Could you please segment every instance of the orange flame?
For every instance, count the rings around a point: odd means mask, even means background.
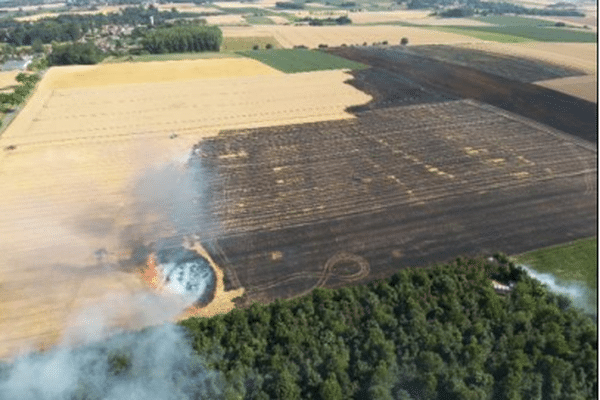
[[[160,273],[157,267],[156,257],[154,253],[151,253],[146,263],[146,268],[142,271],[141,276],[144,281],[151,287],[155,289],[160,289],[162,286],[162,281]]]

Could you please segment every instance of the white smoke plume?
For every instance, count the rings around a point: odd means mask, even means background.
[[[553,293],[563,295],[569,298],[572,302],[573,306],[593,315],[597,315],[597,310],[592,299],[596,296],[582,283],[576,282],[564,283],[560,282],[553,274],[547,273],[542,273],[535,270],[532,267],[524,265],[518,265],[527,272],[529,276],[537,280],[543,284]]]
[[[150,326],[160,325],[167,321],[173,321],[181,312],[194,303],[195,299],[169,293],[138,292],[134,293],[113,292],[108,294],[91,306],[83,308],[69,318],[66,329],[63,333],[59,346],[72,347],[104,340],[114,335],[130,330],[137,330]]]
[[[215,236],[216,223],[206,211],[205,205],[208,198],[211,175],[201,164],[197,159],[180,157],[165,164],[148,169],[134,184],[132,188],[133,195],[136,199],[135,212],[140,217],[140,222],[146,222],[148,215],[158,215],[160,223],[168,222],[174,230],[175,234],[180,236],[189,235],[201,235],[205,232]]]
[[[181,327],[167,324],[162,326],[135,333],[128,333],[114,336],[105,342],[91,343],[78,348],[58,347],[44,354],[33,354],[20,358],[0,372],[0,398],[26,400],[100,399],[111,400],[175,400],[212,399],[220,397],[223,380],[219,373],[209,371],[203,362],[194,352]]]
[[[124,292],[111,292],[89,305],[76,309],[67,320],[67,326],[57,346],[43,353],[32,353],[21,356],[9,364],[0,365],[0,399],[36,400],[119,399],[167,400],[212,399],[219,397],[223,383],[220,375],[207,369],[186,338],[183,328],[169,324],[197,299],[170,293],[155,293],[148,291]],[[130,260],[124,264],[111,258],[111,249],[99,249],[94,253],[98,265],[74,267],[57,266],[53,270],[63,276],[76,274],[82,279],[104,274],[121,273],[146,259],[149,251],[157,251],[164,245],[182,244],[182,237],[203,232],[215,232],[203,206],[207,183],[206,176],[200,165],[189,166],[187,157],[149,170],[131,185],[135,202],[126,210],[132,223],[124,229],[109,217],[103,219],[101,229],[89,217],[77,226],[78,232],[102,239],[118,236],[121,247],[131,250]],[[173,238],[172,243],[164,242],[165,232],[159,229],[168,223],[171,229],[166,236]],[[130,332],[152,326],[140,332]]]

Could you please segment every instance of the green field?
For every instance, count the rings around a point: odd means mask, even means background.
[[[272,45],[275,49],[283,47],[276,41],[275,37],[259,36],[257,37],[227,37],[223,38],[223,42],[221,46],[221,51],[234,52],[244,51],[248,50],[252,50],[255,45],[258,45],[260,49],[265,49],[266,45],[268,44]]]
[[[514,43],[529,42],[533,40],[526,38],[509,34],[494,32],[488,32],[470,29],[474,27],[454,27],[443,26],[435,27],[431,26],[427,27],[423,26],[422,28],[426,28],[441,31],[454,33],[469,36],[483,40],[485,40],[503,43]]]
[[[208,58],[222,58],[239,57],[238,54],[225,52],[199,52],[193,53],[189,53],[179,53],[157,54],[151,54],[135,56],[131,56],[127,55],[122,57],[108,57],[101,63],[139,62],[161,61],[182,60],[206,59]]]
[[[548,26],[518,25],[506,25],[502,26],[463,26],[435,27],[435,29],[462,34],[483,39],[504,42],[515,42],[531,40],[549,42],[596,42],[596,34],[592,32],[586,32]]]
[[[543,273],[551,273],[557,278],[558,282],[567,286],[573,284],[579,283],[585,285],[588,289],[590,305],[596,307],[598,262],[597,251],[597,237],[584,239],[561,245],[536,250],[512,257],[510,258],[516,263],[530,266],[537,271]]]
[[[470,18],[474,20],[492,24],[496,25],[507,26],[552,26],[556,23],[550,21],[532,18],[522,17],[517,16],[493,15],[495,16],[476,17]]]
[[[253,58],[285,73],[290,73],[314,71],[319,70],[342,69],[350,69],[354,70],[367,68],[366,65],[322,52],[314,50],[302,49],[280,49],[276,50],[268,50],[248,51],[240,52],[242,55]]]
[[[272,20],[267,17],[261,16],[252,16],[248,15],[243,17],[247,22],[251,24],[264,25],[273,25],[274,23]]]

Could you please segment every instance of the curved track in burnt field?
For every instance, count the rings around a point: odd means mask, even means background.
[[[399,107],[391,107],[361,112],[356,119],[230,131],[205,140],[196,146],[193,160],[214,173],[208,210],[221,224],[216,240],[205,245],[215,262],[228,272],[230,283],[227,289],[246,288],[250,301],[295,297],[317,286],[336,287],[387,277],[402,267],[423,266],[452,259],[461,255],[491,254],[496,251],[516,253],[595,235],[597,224],[597,150],[595,145],[491,106],[467,100]],[[335,254],[352,254],[355,262],[338,262]]]
[[[383,107],[434,102],[459,99],[472,99],[492,105],[549,126],[593,143],[597,143],[597,105],[593,103],[545,88],[511,79],[495,75],[473,68],[447,62],[417,54],[418,50],[410,50],[397,46],[386,48],[370,46],[366,47],[343,47],[327,49],[330,53],[369,65],[371,69],[353,72],[355,79],[349,82],[374,97],[374,101],[368,105],[348,110],[353,112]]]

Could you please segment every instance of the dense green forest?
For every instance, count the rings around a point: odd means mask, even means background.
[[[70,43],[72,44],[54,45],[52,47],[52,52],[47,57],[47,61],[50,66],[57,65],[88,64],[95,64],[103,60],[106,55],[96,46],[92,43]]]
[[[219,51],[222,41],[222,32],[217,26],[185,25],[177,25],[179,26],[163,27],[146,32],[145,36],[142,42],[144,48],[149,52],[155,54],[183,52]]]
[[[210,361],[210,367],[222,372],[229,384],[224,398],[265,399],[478,399],[562,399],[593,399],[597,393],[597,329],[593,319],[572,308],[568,299],[551,294],[538,282],[528,277],[524,271],[499,256],[500,261],[458,259],[452,263],[425,269],[404,269],[388,279],[361,286],[345,287],[337,290],[317,289],[305,297],[263,305],[256,304],[213,318],[192,318],[180,323],[187,328],[195,350]],[[516,281],[513,291],[506,295],[497,294],[491,286],[490,276],[502,282]]]

